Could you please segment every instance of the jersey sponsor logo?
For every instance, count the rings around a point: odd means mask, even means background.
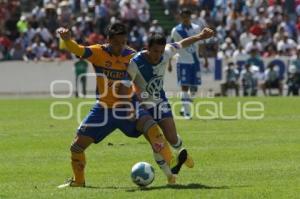
[[[127,76],[127,72],[125,71],[118,70],[108,69],[97,67],[95,67],[96,72],[100,74],[104,74],[108,79],[116,80],[120,80],[125,78]]]
[[[153,77],[148,83],[146,87],[146,91],[151,95],[157,94],[158,93],[162,90],[163,86],[163,76],[155,76],[157,77]]]

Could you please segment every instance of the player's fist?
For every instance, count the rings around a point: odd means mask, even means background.
[[[57,32],[63,40],[70,40],[71,38],[71,34],[70,30],[66,28],[61,27],[57,29]]]
[[[211,29],[206,27],[206,28],[203,29],[199,34],[199,36],[201,40],[210,38],[211,37],[214,35],[214,31]]]

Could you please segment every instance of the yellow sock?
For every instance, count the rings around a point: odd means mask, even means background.
[[[75,183],[82,184],[85,182],[84,171],[85,165],[86,163],[85,158],[85,154],[83,153],[76,153],[72,152],[71,155],[71,161],[74,177],[74,179]]]
[[[155,152],[159,153],[164,159],[167,163],[169,166],[173,157],[170,146],[169,145],[166,141],[164,137],[160,132],[159,128],[157,124],[156,124],[154,125],[153,125],[148,129],[147,134],[149,138],[151,144]]]

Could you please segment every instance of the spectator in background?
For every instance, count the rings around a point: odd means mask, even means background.
[[[282,51],[283,53],[283,55],[290,56],[291,56],[291,51],[295,49],[296,49],[297,45],[295,41],[293,39],[289,38],[288,33],[285,33],[282,40],[280,40],[277,44],[277,49],[278,51]]]
[[[227,27],[226,28],[226,29],[231,30],[231,28],[233,25],[234,24],[237,30],[241,30],[241,23],[238,12],[234,10],[229,14],[229,15],[226,20]]]
[[[233,55],[233,58],[243,57],[247,56],[247,53],[246,52],[240,44],[238,47],[239,48],[234,51],[232,57]]]
[[[134,8],[134,9],[138,11],[144,8],[147,10],[149,10],[150,7],[148,1],[146,0],[130,0],[132,1],[132,5]]]
[[[143,39],[143,35],[140,35],[139,31],[138,26],[134,26],[130,33],[129,34],[129,42],[130,46],[137,50],[141,50],[144,46]]]
[[[250,28],[250,32],[251,34],[257,36],[255,37],[259,37],[262,36],[263,32],[263,29],[261,23],[262,18],[261,20],[257,15],[254,19],[254,23]]]
[[[291,95],[297,96],[299,95],[300,83],[300,73],[296,71],[298,70],[297,69],[295,65],[291,65],[289,66],[287,82],[288,89],[287,96]]]
[[[87,79],[86,75],[88,67],[88,62],[85,60],[81,58],[77,57],[79,59],[74,63],[75,71],[75,97],[78,98],[79,94],[79,90],[78,88],[81,83],[82,88],[82,92],[83,96],[86,96],[86,85]]]
[[[59,25],[58,22],[58,16],[56,10],[56,6],[54,4],[50,3],[48,4],[44,4],[45,6],[45,15],[44,22],[47,29],[48,27],[49,32],[54,33],[56,33],[55,32]],[[68,23],[67,25],[69,25]]]
[[[57,10],[59,24],[62,26],[69,26],[71,24],[72,20],[72,16],[73,16],[71,7],[68,1],[64,0],[59,3],[59,6]]]
[[[282,95],[283,91],[283,88],[282,83],[280,79],[278,70],[275,69],[275,65],[271,63],[270,65],[269,63],[267,70],[265,72],[265,80],[262,85],[262,88],[264,95],[267,95],[266,91],[268,88],[269,92],[268,94],[271,95],[271,89],[278,89],[279,93],[279,95]]]
[[[272,43],[267,46],[265,51],[264,51],[262,56],[265,58],[276,57],[277,55],[276,45]]]
[[[213,10],[211,14],[212,14],[212,16],[214,19],[214,26],[217,26],[223,23],[225,15],[225,12],[220,5],[217,5]]]
[[[253,65],[258,67],[259,68],[259,72],[262,73],[264,72],[264,64],[259,54],[257,49],[255,48],[253,48],[250,52],[250,57],[248,58],[246,62],[251,66],[253,66]]]
[[[47,28],[46,28],[44,23],[42,21],[39,25],[39,26],[36,30],[36,34],[39,34],[40,35],[42,40],[46,43],[48,44],[49,43],[52,41],[53,37],[52,35]]]
[[[233,40],[229,37],[228,36],[225,40],[225,44],[224,42],[221,46],[222,51],[224,52],[224,56],[228,58],[232,56],[234,51],[236,50],[236,47],[232,41]]]
[[[99,0],[96,0],[95,12],[96,22],[96,28],[97,26],[96,32],[103,35],[105,34],[105,29],[106,27],[109,23],[109,11],[106,5],[103,1]]]
[[[236,96],[239,96],[239,82],[238,84],[239,77],[239,73],[234,64],[233,61],[229,61],[228,64],[227,68],[225,70],[225,83],[221,84],[221,90],[222,96],[227,96],[227,93],[228,89],[234,89],[235,91]]]
[[[165,15],[169,15],[170,14],[174,16],[177,13],[178,9],[178,0],[164,0],[165,12],[164,10]]]
[[[28,24],[26,16],[22,15],[24,16],[21,16],[19,21],[17,23],[17,27],[18,31],[23,33],[26,32],[27,32],[28,28]]]
[[[35,57],[34,56],[34,60],[36,60],[37,61],[42,59],[47,51],[47,48],[44,42],[43,43],[41,37],[38,33],[33,39],[33,42],[31,46],[32,51]]]
[[[159,25],[159,21],[157,20],[153,20],[149,29],[149,33],[151,34],[152,33],[164,34],[164,31],[161,25]]]
[[[242,70],[241,75],[242,79],[241,77],[242,82],[243,94],[245,96],[256,96],[257,92],[258,80],[255,74],[253,67],[251,67],[251,65],[247,63],[244,70]]]
[[[141,24],[146,27],[149,27],[150,19],[150,14],[149,10],[145,7],[139,10],[138,11],[138,19]]]
[[[131,4],[129,0],[127,1],[125,1],[124,6],[120,7],[120,9],[121,17],[124,22],[124,23],[128,24],[129,27],[133,27],[136,24],[137,20],[137,11]]]
[[[15,42],[13,47],[10,51],[11,59],[16,60],[23,60],[26,53],[26,51],[24,47],[22,45],[20,41],[16,42]]]
[[[261,41],[260,43],[257,37],[253,35],[252,38],[252,42],[251,40],[248,44],[247,42],[245,49],[247,53],[251,53],[251,51],[255,51],[257,54],[263,50],[262,47]]]

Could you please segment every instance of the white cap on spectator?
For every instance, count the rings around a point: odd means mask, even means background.
[[[232,43],[232,39],[229,37],[228,36],[225,40],[226,43]]]
[[[90,1],[88,4],[89,7],[95,7],[95,2],[94,1]]]
[[[22,15],[20,18],[21,21],[23,21],[27,19],[26,16]]]
[[[45,9],[56,9],[55,5],[51,3],[49,3],[45,5]]]
[[[59,6],[62,7],[69,6],[70,5],[68,1],[63,1],[59,3]]]
[[[271,23],[272,23],[272,20],[269,18],[268,17],[265,21],[266,24]]]
[[[264,12],[266,10],[262,7],[260,7],[259,10],[259,12]]]
[[[152,24],[158,24],[158,20],[154,20],[153,19]]]

